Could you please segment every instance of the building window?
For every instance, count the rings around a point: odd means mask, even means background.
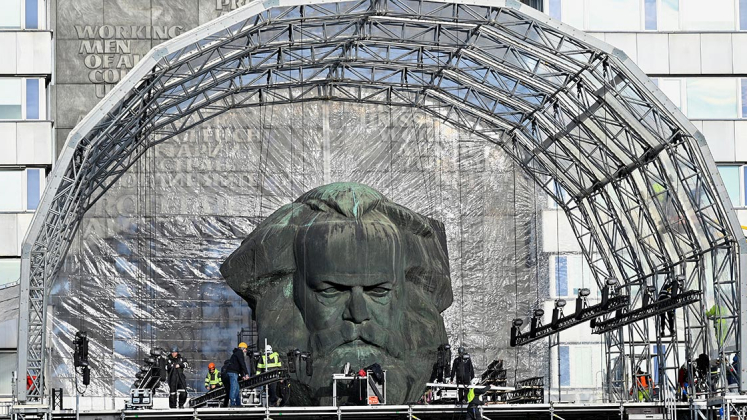
[[[14,352],[0,352],[0,378],[4,378],[0,382],[0,396],[4,397],[8,397],[12,395],[12,390],[11,381],[12,373],[17,367],[17,352],[13,351]]]
[[[687,114],[690,119],[733,119],[737,117],[737,91],[734,78],[688,78],[686,83],[687,107]]]
[[[561,0],[549,0],[548,9],[549,15],[553,18],[557,20],[561,20],[562,16],[561,11]]]
[[[567,256],[556,256],[554,262],[555,260],[554,268],[556,291],[556,296],[568,296],[568,284],[567,261]]]
[[[743,189],[740,185],[740,166],[734,165],[718,165],[719,172],[727,192],[734,206],[740,206],[741,200],[740,193]]]
[[[570,374],[570,357],[569,346],[564,346],[560,345],[562,346],[558,346],[559,358],[559,364],[560,386],[570,386],[571,381]]]
[[[40,21],[40,17],[44,16],[44,2],[37,0],[0,0],[0,10],[3,10],[0,14],[0,29],[41,29]]]
[[[594,372],[596,367],[593,363],[593,358],[591,346],[574,346],[572,361],[574,374],[571,382],[573,387],[582,388],[587,388],[594,387]]]
[[[0,120],[14,120],[39,119],[45,116],[45,86],[41,79],[35,78],[0,78]]]
[[[602,31],[637,31],[641,29],[641,0],[594,0],[587,3],[588,9],[588,29]],[[654,28],[655,26],[655,1],[654,3]],[[646,19],[648,22],[648,15]]]
[[[586,259],[580,254],[570,254],[566,255],[556,255],[551,257],[550,264],[551,281],[555,286],[555,297],[576,297],[581,288],[588,288],[592,292],[591,296],[596,296],[599,294],[598,287],[594,278],[592,271],[588,265]]]
[[[656,0],[645,0],[644,6],[645,30],[657,30],[657,9]]]
[[[658,87],[678,108],[682,109],[681,92],[681,81],[677,79],[667,79],[663,78],[659,80]]]
[[[20,277],[20,259],[16,258],[12,258],[8,259],[2,258],[4,259],[0,259],[0,287],[18,281]]]
[[[747,0],[739,0],[739,13],[740,29],[743,30],[747,30]]]
[[[661,0],[660,9],[658,14],[660,30],[679,30],[679,0]]]
[[[44,178],[44,174],[42,173],[42,169],[33,168],[26,170],[27,180],[26,184],[27,188],[26,201],[27,203],[26,210],[36,210],[38,207],[43,189],[42,188]]]
[[[699,0],[680,0],[681,29],[686,30],[708,30],[731,31],[735,30],[735,15],[734,0],[711,0],[707,1]]]
[[[43,169],[37,168],[30,168],[25,170],[0,170],[0,185],[3,185],[3,194],[0,194],[0,212],[17,212],[32,211],[37,209],[43,189],[45,185],[45,174]]]
[[[741,85],[740,93],[741,103],[741,117],[743,118],[747,118],[747,79],[741,79],[740,83]]]

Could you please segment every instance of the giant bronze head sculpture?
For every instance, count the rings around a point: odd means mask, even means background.
[[[313,376],[292,375],[295,385],[292,401],[297,404],[325,404],[331,402],[332,373],[338,373],[347,361],[355,370],[378,362],[387,372],[387,402],[396,404],[418,400],[429,377],[438,346],[448,341],[441,313],[450,306],[453,300],[444,227],[440,222],[430,219],[392,202],[372,188],[356,183],[336,183],[316,188],[304,194],[293,203],[283,206],[260,224],[221,266],[221,272],[233,289],[248,302],[257,321],[260,340],[267,339],[276,351],[284,353],[295,348],[313,352]]]

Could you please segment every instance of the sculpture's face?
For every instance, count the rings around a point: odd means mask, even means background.
[[[340,222],[313,225],[305,232],[304,239],[296,246],[296,263],[298,268],[294,280],[295,302],[302,315],[308,331],[310,344],[316,356],[328,358],[330,363],[339,363],[340,368],[346,361],[352,364],[381,363],[388,356],[399,357],[404,344],[399,339],[400,335],[391,333],[400,323],[403,311],[404,272],[399,234],[395,226],[372,223]]]

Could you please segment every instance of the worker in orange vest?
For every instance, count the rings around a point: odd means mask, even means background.
[[[651,393],[649,385],[653,385],[650,380],[650,376],[642,371],[640,367],[639,367],[635,376],[636,385],[635,388],[637,391],[637,397],[639,402],[651,401]]]

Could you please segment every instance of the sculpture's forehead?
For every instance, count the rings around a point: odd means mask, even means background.
[[[375,284],[383,281],[394,281],[402,276],[403,270],[402,247],[399,229],[392,224],[388,224],[347,221],[315,224],[299,234],[296,239],[296,262],[305,274],[308,280],[325,281],[333,281],[345,283],[367,283]]]

